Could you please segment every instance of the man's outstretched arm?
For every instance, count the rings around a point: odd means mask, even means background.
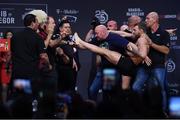
[[[117,52],[113,51],[103,48],[101,48],[92,44],[85,42],[79,38],[79,37],[76,33],[75,36],[75,42],[78,47],[80,46],[80,48],[88,49],[89,50],[93,52],[103,56],[110,62],[116,65],[118,62],[121,56],[121,54]]]

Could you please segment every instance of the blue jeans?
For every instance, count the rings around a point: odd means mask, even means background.
[[[134,91],[141,95],[142,95],[143,91],[144,85],[147,81],[149,77],[150,76],[149,71],[145,70],[145,69],[141,67],[137,69],[137,73],[135,79],[135,80],[132,87]]]
[[[153,87],[153,86],[157,87],[155,86],[160,86],[161,89],[162,99],[163,110],[166,110],[167,108],[167,95],[166,91],[167,83],[165,72],[165,68],[157,68],[149,69],[145,69],[141,67],[140,67],[137,72],[137,74],[135,80],[135,81],[132,87],[134,91],[135,91],[141,95],[142,95],[143,91],[144,83],[147,83],[147,85]]]
[[[91,99],[96,101],[97,99],[97,97],[99,89],[103,88],[102,87],[102,75],[101,71],[97,71],[95,78],[92,83],[89,90],[90,98]]]
[[[154,85],[159,85],[161,89],[162,100],[163,104],[162,103],[163,107],[163,110],[166,110],[167,106],[167,90],[166,92],[167,88],[167,84],[166,73],[165,68],[155,68],[151,70],[152,75],[155,79],[156,81],[154,82],[158,83]]]

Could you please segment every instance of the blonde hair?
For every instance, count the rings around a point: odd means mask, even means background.
[[[31,14],[35,15],[40,25],[41,24],[48,22],[47,21],[48,15],[46,14],[47,13],[42,10],[33,10],[28,13]]]

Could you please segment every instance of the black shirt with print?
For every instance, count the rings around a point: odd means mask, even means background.
[[[149,29],[147,33],[149,37],[152,41],[154,43],[158,45],[163,45],[169,47],[170,38],[168,32],[167,32],[164,30],[163,30],[159,27],[157,31],[153,33],[152,33]],[[151,47],[148,55],[149,57],[152,61],[152,67],[165,67],[165,59],[166,55],[163,53],[158,51]]]

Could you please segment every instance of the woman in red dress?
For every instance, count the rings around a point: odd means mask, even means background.
[[[2,88],[2,93],[1,91],[2,98],[2,102],[5,103],[7,99],[7,95],[9,83],[10,83],[11,75],[11,70],[12,66],[11,61],[11,52],[9,51],[7,52],[0,52],[0,66],[1,64],[0,71],[0,77]],[[5,31],[4,38],[7,39],[11,39],[13,34],[12,33],[11,31],[7,31],[6,33]]]

